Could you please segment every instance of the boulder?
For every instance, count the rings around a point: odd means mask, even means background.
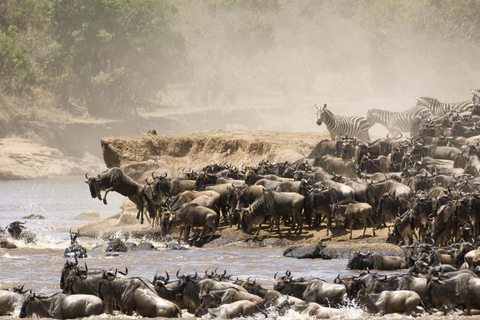
[[[303,246],[296,246],[290,247],[284,250],[283,256],[292,258],[303,259],[307,259],[324,258],[324,255],[321,254],[325,246],[321,241],[315,244],[311,244]]]
[[[42,215],[36,214],[32,214],[22,217],[22,219],[33,220],[37,220],[44,219],[46,218]]]
[[[74,219],[77,220],[97,220],[101,218],[100,214],[96,211],[94,210],[90,210],[83,212],[75,217]]]
[[[9,241],[4,238],[0,238],[0,248],[12,249],[16,249],[18,247],[15,244]]]

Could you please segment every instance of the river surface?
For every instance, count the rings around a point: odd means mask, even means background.
[[[87,222],[74,219],[77,215],[88,210],[95,210],[103,217],[107,217],[120,211],[120,207],[123,197],[113,192],[108,194],[108,206],[96,199],[92,199],[82,176],[31,181],[16,181],[0,182],[0,224],[2,228],[17,220],[25,221],[22,217],[31,214],[41,214],[47,219],[41,220],[27,220],[26,226],[37,234],[37,243],[29,246],[21,241],[12,241],[20,248],[11,250],[0,248],[0,283],[8,287],[25,284],[25,288],[31,289],[35,292],[50,294],[61,291],[59,287],[60,273],[67,259],[63,255],[65,248],[69,246],[69,234],[58,227],[79,225]],[[97,239],[79,237],[78,242],[87,248],[88,258],[79,261],[93,268],[117,268],[121,270],[128,266],[129,276],[141,276],[152,280],[156,272],[163,273],[166,269],[173,280],[178,269],[183,273],[193,274],[196,270],[199,274],[219,268],[219,271],[227,270],[227,274],[244,279],[251,277],[269,288],[273,288],[273,278],[275,273],[284,274],[287,269],[291,271],[294,277],[311,276],[332,280],[338,275],[359,273],[346,270],[347,260],[301,260],[282,257],[283,248],[249,247],[240,244],[207,249],[195,248],[188,250],[167,250],[164,243],[153,243],[158,250],[154,251],[131,251],[114,256],[108,256],[101,248],[93,249],[106,241]],[[373,318],[354,306],[344,307],[341,318],[352,319]],[[299,314],[291,313],[282,318],[291,319],[307,319]],[[459,318],[458,314],[445,317],[437,315],[426,317],[430,319],[445,318]],[[111,316],[101,315],[98,319],[113,318],[126,318],[123,316]],[[393,319],[405,319],[406,315],[388,315]],[[119,235],[127,239],[129,235]],[[279,318],[272,314],[270,318]]]

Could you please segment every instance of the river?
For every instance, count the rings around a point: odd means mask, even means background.
[[[120,206],[124,198],[114,192],[109,193],[108,206],[96,199],[92,199],[83,177],[68,177],[26,181],[0,181],[0,226],[4,227],[11,222],[30,214],[42,214],[46,219],[40,220],[27,220],[26,226],[37,234],[37,243],[29,246],[21,241],[12,241],[20,248],[16,249],[0,249],[0,282],[9,287],[24,284],[26,288],[47,294],[59,292],[60,273],[67,259],[63,257],[64,250],[69,244],[69,233],[62,231],[61,226],[75,226],[86,222],[74,219],[77,215],[88,210],[95,210],[103,217],[107,217],[120,211]],[[173,280],[177,270],[181,268],[181,273],[203,273],[207,270],[218,269],[239,278],[254,278],[268,288],[273,288],[273,277],[275,273],[284,274],[287,269],[291,271],[294,277],[311,276],[332,280],[339,274],[358,274],[346,269],[347,260],[301,260],[282,257],[283,248],[261,247],[248,247],[239,244],[207,249],[195,248],[188,250],[167,250],[164,243],[153,243],[158,250],[150,251],[131,251],[114,256],[108,255],[100,249],[91,250],[97,246],[104,244],[106,240],[79,237],[78,242],[87,248],[88,258],[80,261],[93,268],[117,268],[121,270],[128,266],[129,276],[140,276],[152,279],[156,272],[163,273],[166,269]],[[341,318],[352,319],[359,319],[369,315],[354,306],[344,307]],[[291,319],[305,319],[298,314],[290,313],[284,318]],[[403,319],[406,315],[389,315],[388,318]],[[442,318],[439,314],[427,317],[431,319]],[[111,318],[125,318],[120,315]],[[128,235],[121,235],[128,239]],[[271,318],[278,318],[272,314]],[[104,315],[98,319],[105,319]]]

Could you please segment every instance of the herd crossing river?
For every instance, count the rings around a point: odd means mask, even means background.
[[[60,228],[64,226],[74,226],[86,222],[75,220],[76,215],[88,210],[97,210],[103,218],[118,212],[123,198],[114,192],[109,197],[109,202],[107,206],[95,199],[91,199],[83,177],[70,177],[54,179],[31,181],[0,181],[0,225],[4,226],[29,214],[39,214],[44,216],[45,220],[28,220],[26,225],[37,234],[37,243],[28,245],[20,241],[14,241],[18,249],[0,249],[0,282],[3,286],[11,287],[25,284],[25,288],[37,293],[52,294],[61,291],[59,285],[61,271],[67,259],[62,255],[69,244],[68,228]],[[301,260],[282,257],[283,248],[261,247],[249,247],[234,244],[215,248],[192,248],[188,250],[168,250],[165,243],[153,243],[158,250],[150,251],[130,251],[116,255],[107,255],[103,250],[106,240],[79,237],[78,242],[87,248],[88,258],[80,260],[80,264],[86,263],[89,268],[117,269],[122,270],[128,266],[129,276],[138,276],[153,280],[154,274],[168,271],[173,279],[177,270],[181,268],[181,273],[191,274],[196,271],[200,274],[217,269],[221,271],[225,270],[235,278],[246,279],[250,277],[269,289],[273,287],[275,273],[283,274],[289,269],[294,277],[317,277],[327,280],[332,280],[338,275],[354,275],[359,272],[346,269],[347,260]],[[342,308],[340,313],[333,318],[343,319],[376,318],[352,304]],[[288,312],[281,318],[288,319],[305,319],[309,318],[294,312]],[[382,318],[403,319],[405,315],[393,314]],[[443,314],[437,313],[431,316],[422,316],[429,319],[443,318]],[[125,318],[120,315],[112,316],[101,315],[92,318]],[[4,319],[18,318],[18,312],[11,316],[5,316]],[[119,237],[129,240],[129,234],[118,234]],[[280,317],[273,312],[267,315],[272,319]],[[463,318],[458,314],[452,314],[449,318]],[[183,310],[183,317],[194,316]],[[260,314],[255,318],[263,319],[266,315]]]

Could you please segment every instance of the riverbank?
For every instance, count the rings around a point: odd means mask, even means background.
[[[84,153],[82,158],[77,158],[65,156],[63,152],[58,149],[48,147],[28,139],[18,138],[10,138],[0,139],[0,180],[21,180],[42,179],[54,176],[68,176],[83,175],[89,171],[100,171],[105,169],[105,166],[101,159],[89,153]]]

